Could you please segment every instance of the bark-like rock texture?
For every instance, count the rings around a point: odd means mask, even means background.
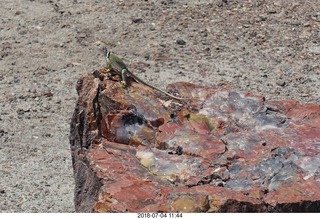
[[[77,87],[79,98],[72,118],[70,139],[75,181],[75,204],[77,212],[320,212],[320,106],[313,104],[300,104],[294,100],[282,101],[267,101],[263,98],[248,93],[203,87],[188,83],[176,83],[168,86],[168,90],[175,94],[185,97],[196,97],[196,100],[174,101],[143,85],[131,81],[125,90],[116,76],[108,75],[103,69],[83,76],[78,82]]]

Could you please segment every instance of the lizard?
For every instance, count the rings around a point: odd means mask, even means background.
[[[195,98],[183,98],[175,96],[167,92],[148,83],[144,81],[137,76],[132,73],[127,67],[125,63],[122,60],[122,59],[117,56],[113,53],[107,49],[106,45],[102,41],[98,41],[94,43],[96,44],[95,45],[100,48],[103,52],[107,62],[107,68],[112,69],[117,73],[121,75],[123,83],[126,85],[127,80],[127,76],[129,76],[133,78],[137,82],[149,87],[162,93],[176,100],[188,100],[197,99]]]

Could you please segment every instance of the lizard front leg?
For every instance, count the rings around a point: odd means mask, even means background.
[[[126,69],[122,69],[121,74],[122,80],[121,82],[126,88],[127,84],[127,70]]]
[[[107,58],[106,57],[107,63],[106,61],[107,65],[105,69],[106,72],[110,72],[112,70],[112,66],[110,60]],[[105,48],[104,48],[105,50],[107,49]],[[105,53],[106,53],[106,52],[105,51]]]

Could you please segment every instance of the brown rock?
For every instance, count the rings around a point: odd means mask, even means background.
[[[143,85],[131,81],[128,88],[124,89],[116,76],[106,77],[105,71],[101,70],[84,76],[78,81],[77,88],[79,98],[72,118],[70,139],[76,185],[75,192],[75,204],[77,212],[320,212],[320,107],[313,104],[302,105],[295,101],[267,101],[262,97],[254,96],[249,93],[234,92],[222,89],[213,89],[186,83],[177,83],[169,85],[170,91],[178,92],[185,97],[198,97],[198,100],[179,102],[166,97],[160,98],[157,92]]]

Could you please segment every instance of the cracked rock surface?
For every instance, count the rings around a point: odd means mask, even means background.
[[[111,77],[102,70],[86,74],[78,81],[77,90],[79,98],[71,123],[71,147],[76,185],[75,196],[76,211],[93,212],[318,212],[320,204],[320,106],[313,104],[300,104],[295,101],[267,101],[263,97],[244,92],[235,92],[224,89],[217,89],[185,83],[170,84],[167,89],[177,95],[198,98],[194,100],[182,101],[171,100],[146,86],[131,81],[126,89],[116,78]]]

